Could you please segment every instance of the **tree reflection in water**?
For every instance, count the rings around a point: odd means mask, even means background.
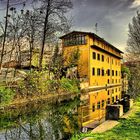
[[[51,124],[50,124],[44,120],[38,120],[37,122],[33,123],[34,122],[26,124],[25,125],[19,124],[17,128],[11,129],[6,130],[5,135],[5,139],[8,140],[53,140],[62,139],[62,136],[61,131],[58,130],[59,133],[58,134],[54,133],[53,129],[52,128]]]
[[[5,126],[5,131],[0,132],[0,140],[62,140],[66,139],[66,140],[70,139],[70,135],[75,132],[78,131],[78,116],[77,109],[80,103],[79,97],[78,99],[77,97],[73,100],[64,102],[60,104],[53,104],[49,105],[45,103],[36,105],[34,108],[33,105],[28,105],[28,106],[25,111],[25,108],[23,108],[17,113],[18,108],[17,110],[16,108],[16,117],[14,113],[8,116],[3,116],[8,118],[2,118],[1,123],[2,121],[6,121],[8,120],[9,122],[7,126]],[[31,110],[30,112],[28,111]]]

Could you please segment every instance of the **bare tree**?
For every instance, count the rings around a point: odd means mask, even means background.
[[[23,4],[23,9],[19,10],[16,9],[16,7],[10,5],[7,10],[8,12],[6,17],[7,17],[6,33],[4,34],[3,32],[2,37],[5,36],[5,38],[2,49],[3,50],[1,54],[1,65],[4,58],[6,62],[10,62],[13,58],[11,57],[14,57],[14,59],[18,64],[20,67],[22,62],[25,62],[25,57],[22,56],[22,50],[24,50],[24,47],[28,49],[30,57],[29,59],[30,63],[30,68],[31,70],[32,63],[33,49],[35,48],[40,49],[40,54],[38,57],[38,61],[39,70],[42,70],[42,62],[44,54],[45,47],[50,46],[47,44],[53,44],[53,43],[58,41],[58,36],[62,33],[68,32],[69,28],[70,29],[71,25],[65,14],[68,10],[68,9],[72,7],[72,4],[70,0],[33,0],[33,5],[36,1],[40,1],[41,2],[37,4],[37,7],[33,6],[30,10],[26,10],[24,9],[25,5],[25,3],[21,3]],[[0,22],[1,31],[5,32],[5,23]],[[5,79],[6,78],[8,71],[8,67],[5,75]],[[26,42],[24,46],[23,42]],[[8,46],[8,42],[10,42],[9,44]],[[8,65],[11,63],[7,63]],[[12,0],[8,1],[11,2]]]
[[[6,11],[6,15],[5,19],[6,17],[5,22],[5,26],[4,30],[3,41],[1,53],[0,64],[0,71],[1,69],[3,58],[4,51],[6,38],[7,29],[8,21],[8,14],[9,4],[9,0],[7,0],[7,4],[6,8],[7,6]]]
[[[132,23],[129,24],[129,30],[128,47],[126,49],[127,53],[126,58],[128,62],[127,61],[127,65],[129,68],[131,76],[129,82],[129,94],[133,96],[134,98],[136,97],[138,97],[136,96],[140,94],[139,90],[140,92],[140,14],[138,11],[137,14],[132,20]]]
[[[137,14],[134,18],[133,16],[132,23],[129,24],[129,32],[128,36],[129,34],[128,43],[128,47],[126,48],[128,53],[128,54],[133,55],[133,60],[136,59],[136,60],[140,60],[140,14],[138,11]]]
[[[41,1],[41,5],[38,9],[42,15],[43,19],[42,37],[41,46],[39,60],[39,69],[42,70],[42,63],[44,51],[45,44],[47,40],[50,36],[55,34],[59,31],[62,31],[65,26],[64,26],[67,20],[66,16],[65,15],[65,14],[69,8],[72,8],[72,4],[70,0],[39,0]]]

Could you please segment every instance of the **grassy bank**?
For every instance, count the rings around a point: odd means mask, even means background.
[[[140,96],[135,103],[134,108],[134,110],[132,114],[131,114],[129,118],[125,119],[120,119],[120,124],[112,129],[106,132],[102,133],[99,134],[99,133],[94,134],[89,132],[90,133],[84,133],[78,134],[74,136],[73,136],[71,140],[81,140],[87,137],[89,137],[88,140],[139,140],[140,138]]]

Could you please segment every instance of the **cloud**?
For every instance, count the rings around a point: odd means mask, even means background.
[[[140,6],[140,0],[135,0],[133,4],[134,8],[136,6]]]
[[[117,44],[116,48],[117,47],[123,48],[122,49],[123,51],[126,46],[128,32],[127,34],[128,25],[131,21],[132,17],[136,14],[136,12],[140,6],[138,5],[140,2],[140,0],[73,0],[73,2],[74,6],[72,12],[71,10],[71,15],[73,15],[73,20],[74,18],[73,25],[74,23],[73,30],[79,30],[86,31],[95,32],[95,24],[98,23],[98,30],[99,30],[97,34],[107,40],[111,43],[113,44]],[[134,3],[138,2],[137,3],[137,4]]]

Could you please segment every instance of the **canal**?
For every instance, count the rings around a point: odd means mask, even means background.
[[[70,139],[71,135],[79,131],[78,122],[78,115],[77,111],[80,104],[80,99],[79,97],[75,97],[75,98],[68,101],[64,101],[60,103],[57,102],[48,104],[46,101],[41,101],[34,103],[29,103],[21,106],[8,108],[5,110],[1,110],[0,115],[0,140],[66,140]]]
[[[81,94],[76,96],[72,96],[68,95],[64,98],[60,97],[57,99],[51,98],[48,100],[44,100],[29,102],[23,105],[18,105],[12,106],[3,110],[0,110],[0,140],[70,140],[71,136],[82,131],[82,132],[86,132],[86,131],[94,128],[105,120],[106,110],[106,106],[112,104],[116,104],[122,99],[121,86],[113,87],[107,89],[103,89],[96,91],[90,91],[85,94]]]

